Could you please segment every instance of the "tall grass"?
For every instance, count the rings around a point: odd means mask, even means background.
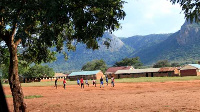
[[[130,83],[145,82],[160,82],[175,81],[183,81],[196,80],[200,80],[200,76],[189,76],[187,77],[148,77],[132,78],[127,78],[119,79],[115,79],[115,83]],[[20,84],[24,87],[32,87],[32,86],[36,87],[39,86],[37,87],[42,86],[54,86],[55,82],[53,81],[48,81],[46,82],[38,82],[26,83],[22,83]],[[76,83],[76,81],[67,81],[67,85],[75,85]],[[62,79],[59,79],[58,83],[56,84],[61,85],[62,85]],[[92,80],[88,80],[89,84],[92,84]],[[8,84],[3,84],[4,87],[9,86]],[[99,83],[99,80],[97,80],[97,83]],[[109,83],[111,82],[109,78]],[[105,84],[105,79],[104,82]]]

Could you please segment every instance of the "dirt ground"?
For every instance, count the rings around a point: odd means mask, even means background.
[[[40,98],[29,99],[25,99],[29,112],[109,112],[154,112],[188,112],[200,112],[200,81],[181,81],[179,82],[156,82],[134,83],[116,83],[116,86],[114,88],[109,85],[101,89],[99,84],[95,87],[91,85],[82,89],[77,85],[67,85],[65,91],[60,85],[57,90],[53,87],[23,87],[24,94],[25,96],[34,95],[40,95],[44,96]],[[13,111],[12,98],[7,98],[8,103],[10,111]],[[4,91],[7,95],[11,95],[9,87],[4,87]]]

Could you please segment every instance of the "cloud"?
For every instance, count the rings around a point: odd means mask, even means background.
[[[126,0],[128,3],[124,5],[124,9],[127,15],[123,21],[120,21],[121,24],[123,28],[113,33],[119,37],[128,37],[136,35],[159,34],[157,33],[172,33],[178,31],[185,20],[184,21],[184,16],[181,12],[181,8],[180,8],[179,4],[173,5],[169,1],[165,0]]]

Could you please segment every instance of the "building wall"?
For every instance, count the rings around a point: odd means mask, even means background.
[[[197,70],[195,69],[189,69],[187,70],[180,70],[180,75],[183,76],[197,76]],[[198,72],[198,74],[199,74],[199,73]]]
[[[154,77],[155,76],[156,77],[168,77],[179,76],[179,72],[176,72],[176,73],[173,71],[170,71],[166,72],[161,72],[155,73]]]
[[[84,80],[88,79],[89,80],[94,80],[92,79],[98,80],[102,77],[101,76],[104,78],[105,77],[103,73],[101,71],[96,74],[94,75],[85,75],[71,76],[69,78],[70,80],[74,80],[81,79],[83,77]]]
[[[200,76],[200,70],[198,68],[197,72],[197,76]]]
[[[151,72],[147,73],[141,73],[127,74],[115,74],[114,76],[116,79],[121,78],[131,78],[146,77],[160,77],[175,76],[179,76],[179,74],[175,74],[174,72],[158,72],[152,73],[154,72]],[[200,73],[199,74],[200,76]]]
[[[146,77],[146,74],[144,73],[139,73],[135,74],[115,74],[115,78],[117,79],[122,78],[135,78],[142,77]]]
[[[175,68],[174,73],[177,77],[178,74],[179,77],[180,71],[181,70],[176,69]]]
[[[113,75],[115,79],[118,79],[118,75],[116,74],[108,74],[107,76],[110,80],[112,77]]]
[[[88,76],[84,75],[80,75],[76,76],[71,76],[68,78],[72,81],[83,78],[84,80],[88,79],[86,80],[91,80],[96,79],[96,75],[86,75]]]
[[[96,74],[96,78],[97,80],[101,78],[102,76],[104,78],[105,77],[103,73],[101,71]]]

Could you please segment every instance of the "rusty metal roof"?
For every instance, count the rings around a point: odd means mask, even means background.
[[[107,69],[106,73],[114,73],[118,70],[126,70],[133,69],[133,67],[131,66],[124,66],[120,67],[111,67]]]
[[[166,72],[173,71],[178,68],[174,67],[163,67],[161,68],[160,69],[158,72]]]

